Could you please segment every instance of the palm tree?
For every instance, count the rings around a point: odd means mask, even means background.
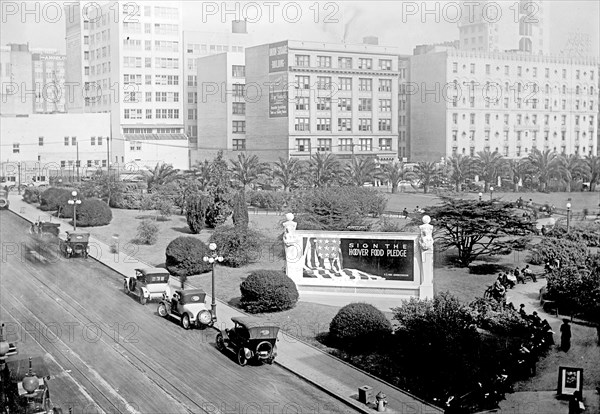
[[[473,161],[471,157],[459,154],[447,159],[451,170],[450,175],[451,180],[455,186],[456,192],[460,192],[462,183],[468,178]]]
[[[519,189],[519,183],[523,181],[527,174],[527,161],[519,159],[510,159],[505,165],[506,169],[507,169],[513,183],[513,189],[516,193]]]
[[[383,170],[381,174],[381,178],[386,181],[390,183],[392,187],[392,193],[396,193],[398,186],[401,181],[413,179],[415,176],[412,171],[406,171],[404,163],[400,162],[394,162],[394,163],[383,164]]]
[[[285,159],[280,157],[278,161],[272,165],[272,170],[273,178],[280,183],[283,187],[284,192],[296,187],[297,187],[303,178],[303,169],[298,159],[292,158]]]
[[[152,171],[148,170],[145,171],[146,179],[149,191],[156,186],[167,184],[173,181],[176,177],[178,173],[178,170],[175,170],[172,165],[163,163],[157,163],[155,167]]]
[[[484,180],[485,182],[484,192],[487,192],[490,185],[495,183],[506,161],[497,151],[492,152],[486,151],[479,151],[475,160],[478,172]]]
[[[207,159],[203,162],[198,162],[186,173],[195,179],[198,183],[199,188],[201,191],[205,191],[211,178],[210,163]]]
[[[311,178],[314,186],[317,187],[326,186],[336,181],[341,171],[341,166],[335,155],[330,153],[318,152],[312,156],[309,162],[309,170],[311,174]]]
[[[587,177],[590,183],[590,191],[595,191],[596,184],[600,181],[600,156],[594,155],[589,155],[585,157],[585,162],[588,167],[588,173]]]
[[[378,176],[378,166],[373,157],[363,158],[352,157],[351,161],[345,168],[349,180],[353,185],[360,186],[368,182],[373,182]]]
[[[237,160],[230,160],[232,167],[231,165],[232,178],[241,184],[244,190],[247,185],[253,185],[259,178],[259,176],[265,174],[268,170],[268,166],[265,164],[260,162],[257,155],[253,155],[249,156],[245,153],[240,153]]]
[[[429,186],[434,177],[438,174],[438,170],[436,162],[419,162],[415,168],[415,172],[419,178],[424,188],[424,193],[428,193]]]
[[[553,177],[559,177],[560,159],[556,152],[547,149],[542,152],[537,149],[533,149],[526,160],[527,165],[531,170],[532,176],[540,182],[540,190],[545,191],[548,183]]]
[[[586,162],[582,159],[576,154],[572,154],[565,157],[563,156],[560,157],[561,163],[560,169],[561,175],[566,184],[567,188],[566,187],[567,192],[571,192],[571,186],[574,181],[582,180],[589,175],[589,167]]]

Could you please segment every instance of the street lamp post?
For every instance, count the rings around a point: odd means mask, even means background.
[[[493,195],[494,187],[490,186],[489,188],[490,192],[490,201],[494,200],[493,199]]]
[[[81,204],[81,199],[77,198],[78,194],[77,191],[73,190],[71,194],[72,198],[67,203],[73,206],[73,219],[74,231],[78,230],[77,229],[76,224],[76,207]]]
[[[19,162],[17,163],[18,167],[18,194],[21,195],[21,162]]]
[[[481,192],[478,193],[479,198],[479,202],[483,201],[482,200],[483,193]]]
[[[571,207],[571,203],[567,203],[566,205],[567,211],[567,233],[569,233],[570,229],[570,219]]]
[[[212,315],[213,323],[217,321],[217,317],[216,308],[217,307],[215,299],[216,295],[215,294],[215,266],[216,262],[221,262],[225,259],[223,257],[218,255],[216,251],[217,247],[216,243],[210,243],[209,248],[211,252],[210,256],[204,256],[203,261],[212,264],[212,294],[211,311]]]

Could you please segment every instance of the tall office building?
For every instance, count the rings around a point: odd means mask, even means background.
[[[103,4],[100,12],[94,15],[89,11],[95,8],[82,9],[87,2],[73,4],[69,3],[67,16],[75,16],[66,22],[67,60],[66,79],[70,86],[70,93],[67,97],[67,107],[70,112],[111,112],[111,163],[121,164],[133,162],[139,167],[150,167],[164,159],[175,167],[185,169],[189,167],[189,148],[184,129],[183,98],[182,25],[181,1],[162,3],[141,1],[133,3]]]
[[[477,2],[461,2],[462,9],[461,18],[458,24],[460,36],[460,49],[469,51],[490,52],[519,51],[532,54],[549,54],[549,26],[546,22],[548,14],[548,2],[537,0],[501,1],[482,0]]]
[[[398,158],[398,49],[370,44],[333,44],[290,40],[247,48],[246,53],[246,85],[244,93],[246,97],[246,151],[257,153],[264,161],[276,161],[278,157],[306,159],[318,152],[330,152],[344,158],[355,156],[372,156],[385,163]]]
[[[534,149],[555,151],[559,153],[585,155],[597,153],[598,79],[598,60],[591,58],[572,59],[564,57],[529,55],[518,53],[488,53],[448,50],[411,57],[411,81],[420,89],[410,96],[411,161],[436,161],[441,158],[459,154],[472,156],[481,151],[497,151],[506,158],[524,158]]]

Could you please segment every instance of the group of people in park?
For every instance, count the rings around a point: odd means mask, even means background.
[[[535,283],[538,281],[534,273],[527,264],[522,270],[518,266],[506,272],[500,273],[493,286],[493,297],[497,300],[504,301],[506,297],[506,291],[509,289],[513,289],[518,283],[526,284],[527,279],[531,279]]]

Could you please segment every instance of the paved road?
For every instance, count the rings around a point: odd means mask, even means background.
[[[216,350],[214,345],[215,331],[184,331],[177,323],[157,317],[155,304],[143,306],[123,293],[121,276],[92,259],[77,258],[68,260],[32,245],[27,232],[29,225],[11,212],[1,211],[0,218],[2,253],[2,270],[0,278],[0,318],[18,322],[10,327],[10,340],[26,341],[31,337],[89,394],[102,411],[126,413],[184,413],[188,412],[267,413],[301,413],[350,412],[348,407],[278,366],[256,366],[240,367],[232,359]]]

